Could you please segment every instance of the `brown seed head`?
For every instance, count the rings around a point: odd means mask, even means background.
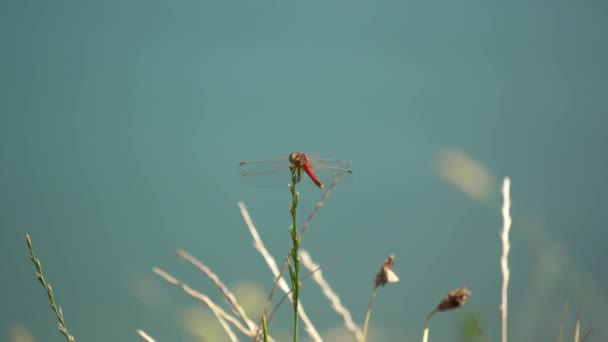
[[[382,267],[379,272],[376,276],[374,281],[375,283],[375,287],[381,286],[385,286],[388,282],[398,282],[399,280],[398,276],[391,270],[395,262],[395,257],[391,254],[384,262]]]
[[[439,304],[436,309],[437,311],[441,312],[450,310],[458,308],[462,306],[466,303],[467,298],[472,294],[466,287],[464,287],[449,292]]]

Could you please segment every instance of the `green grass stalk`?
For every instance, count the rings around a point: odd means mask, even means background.
[[[292,224],[289,230],[292,241],[292,247],[290,251],[290,256],[291,260],[288,262],[290,277],[292,285],[292,290],[294,314],[294,325],[293,338],[294,342],[298,342],[298,308],[300,289],[299,273],[300,261],[298,254],[300,243],[300,236],[297,230],[297,207],[299,200],[299,194],[296,189],[296,184],[300,179],[300,170],[294,167],[292,170],[292,182],[289,186],[289,189],[292,195],[292,203],[290,207],[290,212],[292,219]]]
[[[51,285],[46,282],[43,272],[40,260],[36,257],[34,251],[31,239],[30,240],[29,234],[26,234],[26,242],[29,250],[30,258],[35,267],[37,271],[37,278],[39,282],[43,287],[47,294],[50,305],[52,309],[55,313],[59,321],[58,326],[60,333],[65,337],[68,342],[74,342],[75,340],[73,336],[69,332],[66,325],[62,311],[61,307],[58,307],[56,304],[53,291]]]
[[[433,316],[439,310],[435,309],[429,313],[426,318],[425,323],[423,334],[423,338],[422,340],[423,342],[427,342],[428,340],[429,331],[430,327],[430,321]]]
[[[264,342],[268,342],[268,330],[266,318],[265,312],[262,316],[262,320],[263,336],[263,340]]]
[[[373,303],[375,299],[377,292],[378,286],[375,286],[372,292],[368,306],[365,318],[363,330],[362,335],[362,342],[365,342],[366,340],[368,329]]]

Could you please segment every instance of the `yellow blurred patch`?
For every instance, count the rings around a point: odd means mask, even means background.
[[[446,148],[438,153],[436,161],[436,169],[440,178],[456,187],[475,200],[481,202],[489,201],[494,191],[492,186],[495,182],[494,178],[486,168],[482,164],[458,149],[454,148]]]
[[[260,286],[252,282],[244,281],[236,284],[233,288],[233,292],[239,303],[244,309],[251,319],[257,322],[260,318],[265,305],[268,294],[263,291]]]
[[[29,330],[24,324],[20,323],[11,323],[9,327],[9,342],[34,342],[35,340],[32,334]]]
[[[225,341],[229,339],[222,327],[213,314],[209,311],[199,307],[191,307],[180,310],[179,317],[180,322],[188,334],[201,342],[206,342]]]
[[[213,313],[206,308],[198,307],[189,307],[181,310],[178,315],[179,321],[188,334],[198,341],[203,342],[226,341],[229,339],[223,328]],[[266,300],[267,295],[256,283],[244,281],[238,283],[231,289],[240,304],[251,319],[256,322],[260,319]],[[223,303],[220,305],[228,312],[232,314],[232,310]],[[233,327],[233,331],[239,336],[238,330]],[[277,331],[273,331],[274,336]]]
[[[161,286],[162,282],[158,277],[154,277],[150,274],[139,271],[134,271],[130,273],[133,275],[127,279],[128,283],[128,287],[133,296],[143,304],[150,310],[156,312],[163,312],[170,304],[169,294],[167,288]]]
[[[348,330],[343,326],[336,326],[327,331],[326,331],[321,334],[324,340],[328,341],[337,342],[350,342],[355,340],[355,336],[352,332]],[[382,327],[370,325],[367,336],[366,341],[389,341],[390,339],[383,329]]]

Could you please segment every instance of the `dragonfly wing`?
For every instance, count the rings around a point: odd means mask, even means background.
[[[291,179],[291,173],[289,167],[290,163],[287,157],[281,157],[268,160],[248,161],[239,163],[237,167],[237,171],[240,175],[240,180],[242,184],[261,187],[272,188],[286,188]]]
[[[352,171],[349,168],[349,164],[334,159],[322,158],[314,156],[309,156],[309,161],[314,174],[318,177],[325,186],[329,186],[338,175],[340,175],[339,182],[341,183],[345,182],[349,182],[353,177]]]
[[[286,188],[291,181],[291,173],[288,167],[279,168],[256,171],[245,173],[241,175],[240,180],[242,184],[251,186],[269,188]]]
[[[271,188],[285,188],[291,181],[291,174],[289,156],[283,156],[274,159],[242,162],[237,166],[237,170],[241,176],[241,183],[249,185]],[[341,175],[340,182],[345,182],[352,178],[352,173],[347,164],[335,159],[323,158],[316,156],[306,154],[313,172],[325,186],[329,186],[337,174]],[[309,179],[312,182],[307,174],[302,169],[300,177]]]
[[[247,173],[258,171],[267,170],[285,167],[287,167],[290,165],[289,158],[284,156],[266,160],[252,160],[240,162],[237,167],[237,171],[242,174]]]
[[[349,169],[348,163],[336,159],[324,158],[312,155],[307,155],[308,160],[312,167],[332,169],[332,172],[339,172],[343,169]]]

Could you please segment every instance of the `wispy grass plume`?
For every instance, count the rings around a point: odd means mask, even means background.
[[[51,308],[55,313],[58,319],[58,327],[61,334],[65,337],[68,342],[74,342],[75,340],[73,336],[69,332],[65,322],[61,307],[58,307],[56,304],[53,291],[51,285],[46,282],[43,272],[40,260],[36,257],[34,251],[32,243],[29,234],[26,234],[26,242],[29,250],[30,258],[34,265],[37,271],[37,278],[40,284],[45,288]]]

